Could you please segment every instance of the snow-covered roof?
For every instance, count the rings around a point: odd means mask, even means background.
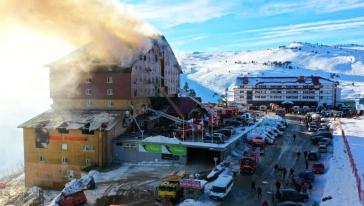
[[[181,141],[174,137],[172,138],[167,137],[159,135],[158,136],[154,136],[148,137],[141,141],[144,142],[156,143],[173,144],[180,144],[181,142]]]
[[[121,121],[123,116],[124,112],[120,111],[111,112],[99,111],[73,111],[53,110],[51,109],[25,122],[18,127],[21,128],[44,128],[49,129],[64,128],[69,130],[74,129],[87,129],[90,131],[98,129],[102,127],[103,129],[108,130],[112,129],[117,123]]]
[[[237,80],[236,84],[239,85],[247,84],[250,85],[257,85],[264,84],[275,85],[290,84],[294,85],[299,84],[312,84],[331,83],[335,83],[334,81],[318,76],[290,76],[292,77],[284,76],[280,76],[272,77],[262,76],[260,77],[238,77]]]

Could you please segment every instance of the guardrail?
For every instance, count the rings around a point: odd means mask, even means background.
[[[341,124],[341,123],[340,119],[338,122],[338,126],[341,132],[344,142],[345,147],[348,154],[350,163],[351,165],[352,171],[355,177],[357,186],[357,189],[360,201],[361,201],[363,206],[364,206],[364,192],[362,189],[362,181],[358,171],[357,166],[354,160],[349,143],[344,130]]]

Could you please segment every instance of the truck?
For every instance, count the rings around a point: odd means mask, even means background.
[[[259,159],[259,155],[254,151],[250,149],[249,149],[245,151],[244,151],[243,155],[240,159],[240,173],[242,174],[246,174],[251,175],[255,173]]]
[[[175,203],[179,202],[182,197],[183,193],[182,186],[181,188],[180,182],[184,176],[184,173],[176,173],[178,174],[173,174],[161,179],[159,186],[156,189],[156,197],[157,201],[162,202],[166,202]]]
[[[280,108],[276,109],[276,115],[278,115],[282,117],[285,117],[286,112],[284,108]]]

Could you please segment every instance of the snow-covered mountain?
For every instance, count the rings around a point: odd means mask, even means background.
[[[342,89],[342,98],[364,97],[364,46],[352,44],[331,46],[297,42],[295,42],[287,46],[281,46],[277,48],[255,51],[225,52],[204,52],[182,53],[178,55],[180,61],[184,72],[184,76],[190,84],[197,84],[197,93],[205,99],[210,99],[211,93],[206,94],[206,90],[211,90],[218,93],[223,93],[225,88],[232,89],[238,76],[246,75],[251,76],[280,76],[317,75],[328,78],[340,82]],[[194,85],[190,86],[194,89]]]

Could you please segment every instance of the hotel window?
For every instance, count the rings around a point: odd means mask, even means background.
[[[92,101],[91,100],[87,100],[86,103],[86,107],[91,107],[92,105]]]
[[[67,157],[62,157],[62,164],[67,164],[68,162],[68,161]]]
[[[108,102],[107,100],[107,106],[109,107],[113,107],[113,101],[109,100]]]
[[[113,95],[113,90],[111,89],[107,89],[107,95]]]
[[[91,84],[92,83],[92,79],[91,78],[87,78],[86,83],[87,84]]]
[[[40,155],[42,156],[39,156],[39,161],[45,161],[45,160],[44,156]]]
[[[112,77],[107,77],[107,83],[111,84],[112,82],[113,84],[113,80]]]
[[[93,145],[84,145],[82,149],[82,151],[87,152],[94,152],[95,150],[95,146]]]
[[[91,159],[86,159],[85,162],[86,167],[87,166],[91,166],[92,164],[92,163]]]
[[[91,89],[86,89],[86,93],[85,91],[86,95],[91,95],[92,93]]]
[[[68,149],[68,145],[66,144],[62,144],[61,146],[62,150],[67,150]]]

